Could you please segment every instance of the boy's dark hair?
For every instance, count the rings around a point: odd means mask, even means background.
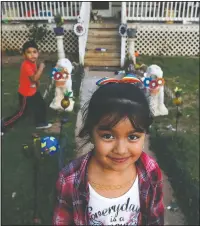
[[[29,48],[34,48],[38,50],[38,47],[34,40],[30,40],[30,41],[25,42],[22,47],[22,53],[26,53],[24,52]]]
[[[105,130],[110,129],[116,125],[119,121],[125,117],[128,117],[133,126],[136,131],[141,132],[148,132],[149,126],[153,123],[153,118],[149,106],[149,104],[143,91],[139,88],[132,84],[127,83],[123,84],[114,83],[104,85],[97,89],[92,96],[90,101],[84,105],[83,112],[83,116],[84,124],[79,134],[79,138],[85,138],[86,140],[85,144],[88,143],[91,138],[92,132],[95,126],[99,123],[101,127],[105,128]]]

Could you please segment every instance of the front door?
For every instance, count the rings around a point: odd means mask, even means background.
[[[98,15],[101,15],[103,17],[112,17],[112,2],[107,2],[101,1],[103,2],[92,2],[92,10],[93,12],[97,12],[98,10]]]

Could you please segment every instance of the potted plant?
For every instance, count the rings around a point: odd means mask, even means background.
[[[64,28],[62,26],[64,23],[64,19],[60,16],[62,15],[58,14],[54,16],[54,20],[56,24],[56,28],[54,28],[54,33],[55,31],[56,36],[60,36],[64,35]]]

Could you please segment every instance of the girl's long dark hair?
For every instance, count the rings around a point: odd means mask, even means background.
[[[109,129],[115,126],[119,121],[125,117],[129,118],[135,130],[139,132],[147,132],[153,120],[150,110],[148,102],[143,91],[139,88],[133,84],[126,83],[124,84],[113,83],[104,85],[97,89],[92,96],[89,102],[84,105],[83,110],[83,120],[84,124],[78,135],[81,138],[85,138],[85,144],[89,142],[91,138],[92,132],[95,126],[99,124],[105,128],[105,129]]]

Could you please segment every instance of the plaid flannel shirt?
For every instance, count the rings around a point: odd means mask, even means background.
[[[61,171],[56,185],[58,196],[57,205],[54,212],[53,221],[53,225],[89,225],[89,219],[87,210],[89,199],[89,189],[87,177],[87,170],[88,162],[92,154],[92,151],[87,154],[79,158],[74,160]],[[138,219],[138,225],[164,225],[164,216],[163,193],[163,184],[161,171],[158,165],[155,160],[145,153],[143,152],[140,157],[136,163],[136,166],[139,179],[140,212]]]

